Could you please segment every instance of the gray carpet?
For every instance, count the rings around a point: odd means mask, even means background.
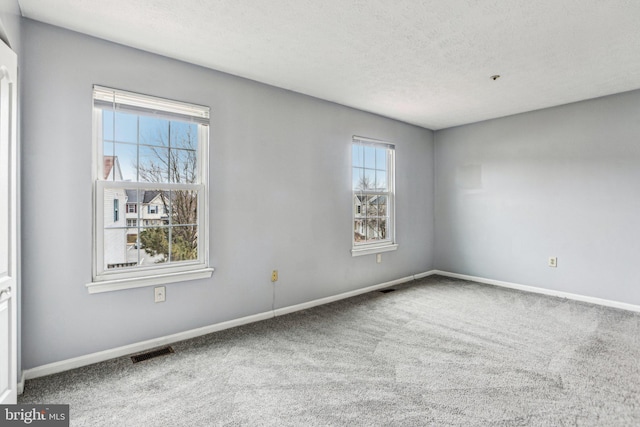
[[[198,426],[241,425],[251,426],[380,425],[417,426],[421,425],[564,426],[640,426],[640,314],[436,276],[395,287],[395,293],[374,292],[331,304],[174,344],[176,353],[135,364],[128,358],[121,358],[27,382],[19,403],[70,403],[72,426]]]

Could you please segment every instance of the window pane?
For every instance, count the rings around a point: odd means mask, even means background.
[[[115,198],[114,200],[113,198],[113,219],[114,223],[118,223],[119,221],[119,213],[120,215],[119,208],[119,199]]]
[[[179,226],[175,227],[171,227],[171,261],[177,261],[198,260],[198,230],[197,226]]]
[[[169,181],[169,163],[168,156],[169,150],[166,148],[156,147],[140,146],[139,181],[144,182],[165,183]]]
[[[103,194],[104,228],[122,227],[126,227],[126,223],[124,215],[120,215],[119,207],[124,205],[126,201],[126,195],[124,189],[105,189]],[[115,213],[116,209],[118,209],[118,214],[117,219]]]
[[[126,201],[127,206],[126,211],[126,215],[127,219],[137,219],[138,217],[137,213],[138,213],[140,198],[142,190],[132,189],[125,189]]]
[[[103,145],[103,155],[106,156],[114,156],[115,154],[115,145],[111,142],[104,142]]]
[[[169,121],[161,119],[145,116],[140,116],[140,144],[168,147]]]
[[[104,229],[104,239],[103,243],[104,259],[104,270],[117,268],[132,267],[131,263],[128,259],[127,242],[127,238],[126,229]],[[132,265],[137,265],[137,262]]]
[[[374,217],[378,216],[378,206],[377,199],[380,197],[376,195],[374,196],[367,196],[366,199],[366,213],[367,217]]]
[[[167,262],[169,247],[168,241],[169,227],[142,227],[140,231],[139,239],[141,252],[140,251],[141,261],[141,265],[150,265]]]
[[[135,226],[132,228],[128,228],[126,237],[127,241],[127,262],[131,263],[135,262],[139,266],[140,256],[140,247],[138,239],[138,230]]]
[[[366,238],[364,222],[363,220],[355,220],[354,223],[354,241],[357,242],[364,242]]]
[[[386,239],[387,237],[386,228],[387,220],[383,218],[378,220],[378,230],[380,238],[381,239]]]
[[[103,140],[109,141],[113,141],[114,116],[113,111],[109,110],[103,110],[102,113]]]
[[[197,131],[197,124],[175,121],[171,121],[170,125],[171,147],[190,149],[197,149],[197,140],[198,136]]]
[[[387,150],[382,148],[376,148],[376,169],[380,169],[385,170],[387,169],[386,160],[387,154]]]
[[[375,187],[379,190],[385,190],[388,188],[387,181],[387,175],[385,171],[376,170],[376,185]]]
[[[368,189],[370,190],[375,188],[376,181],[375,176],[375,170],[371,169],[365,169],[364,172],[364,179],[362,184],[364,189]]]
[[[105,151],[105,166],[104,170],[105,174],[105,179],[110,180],[126,180],[137,181],[137,145],[116,143],[114,144],[109,143],[104,145]],[[113,161],[113,166],[109,163]],[[115,165],[114,169],[110,168]]]
[[[138,239],[137,228],[127,230],[127,264],[131,267],[135,266],[140,265],[140,262],[144,256],[144,251],[140,249],[140,247]]]
[[[114,176],[112,174],[113,160],[115,156],[115,144],[108,142],[103,143],[103,176],[99,179],[108,180],[114,180]]]
[[[378,223],[377,219],[367,219],[366,222],[366,235],[367,241],[376,240],[380,239],[377,237]]]
[[[355,195],[353,201],[354,199],[354,214],[356,218],[358,218],[364,216],[364,211],[363,206],[364,204],[360,196]]]
[[[367,241],[377,241],[386,239],[386,219],[367,219]]]
[[[136,115],[126,113],[116,112],[115,115],[115,138],[116,142],[122,142],[137,143],[138,128],[138,124],[137,122],[138,116]]]
[[[140,212],[141,226],[158,226],[169,225],[169,199],[170,201],[169,191],[161,190],[140,190],[140,199],[141,205]]]
[[[364,166],[364,161],[363,157],[364,153],[363,146],[354,144],[352,147],[352,164],[353,166],[362,167]]]
[[[367,168],[375,169],[375,148],[370,146],[364,146],[364,166]]]
[[[387,196],[380,196],[377,198],[378,210],[378,215],[381,216],[385,217],[388,215],[387,204]]]
[[[352,184],[353,190],[363,190],[363,185],[364,171],[363,169],[354,167],[353,169],[352,167]]]
[[[174,225],[186,225],[190,224],[194,225],[197,224],[198,205],[197,204],[197,191],[182,190],[171,192],[170,212],[171,224]]]
[[[170,149],[170,174],[171,182],[178,183],[196,183],[198,175],[197,164],[197,152],[193,150],[177,149]]]

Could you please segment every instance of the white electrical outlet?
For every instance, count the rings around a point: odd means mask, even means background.
[[[557,257],[549,257],[548,263],[549,267],[557,267]]]
[[[383,254],[380,253],[376,254],[376,261],[377,263],[381,263],[382,261],[382,255]]]
[[[154,301],[155,303],[164,302],[166,299],[166,290],[164,286],[160,287],[155,287],[154,290]]]

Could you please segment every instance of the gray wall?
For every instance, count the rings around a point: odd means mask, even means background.
[[[438,269],[640,305],[640,118],[640,90],[602,98],[449,129],[436,132],[435,164],[436,196],[436,265]],[[548,268],[547,262],[549,256],[558,256],[558,268]]]
[[[27,20],[23,24],[22,96],[23,189],[22,198],[23,284],[22,341],[24,369],[271,310],[272,301],[271,269],[279,268],[280,278],[276,286],[276,309],[426,271],[433,267],[433,135],[431,131],[315,99]],[[90,295],[84,285],[91,280],[91,119],[93,83],[211,106],[212,111],[210,161],[211,173],[210,240],[211,263],[216,269],[211,279],[167,285],[167,302],[154,305],[152,287]],[[350,145],[353,134],[396,142],[397,168],[397,239],[400,246],[396,252],[383,254],[383,262],[376,265],[374,256],[351,257]]]

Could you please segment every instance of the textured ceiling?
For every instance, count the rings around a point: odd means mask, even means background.
[[[18,0],[23,16],[134,47],[342,104],[432,129],[439,129],[640,88],[640,1],[636,0],[412,0],[108,0]],[[489,79],[494,73],[503,76],[495,81]]]

